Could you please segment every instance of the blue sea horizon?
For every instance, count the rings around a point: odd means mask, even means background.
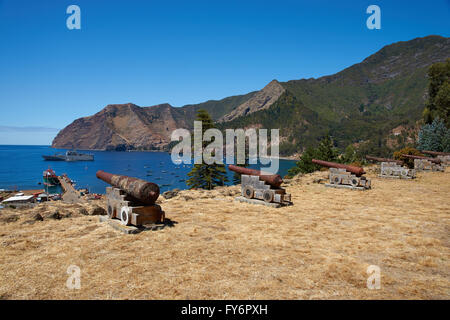
[[[14,190],[44,189],[42,176],[43,172],[50,167],[59,175],[66,173],[76,184],[76,188],[87,188],[92,193],[104,194],[108,184],[96,178],[96,171],[102,170],[112,173],[126,175],[153,182],[159,185],[162,192],[174,189],[188,189],[185,180],[189,179],[187,174],[191,169],[193,164],[173,164],[170,153],[154,151],[141,151],[123,152],[88,150],[76,149],[80,151],[94,154],[95,161],[68,162],[60,161],[44,161],[41,155],[51,155],[55,153],[65,153],[68,149],[56,149],[46,145],[0,145],[0,189]],[[278,172],[282,177],[286,175],[289,168],[295,165],[295,161],[280,159]],[[228,171],[229,180],[232,181],[233,172]],[[249,165],[250,168],[259,169],[260,165]]]

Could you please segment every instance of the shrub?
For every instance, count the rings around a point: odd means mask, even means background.
[[[413,168],[414,166],[414,159],[408,158],[403,156],[403,154],[412,155],[416,155],[423,156],[423,154],[421,152],[414,148],[410,147],[406,147],[402,149],[395,152],[394,153],[394,159],[400,160],[404,162],[409,168]]]

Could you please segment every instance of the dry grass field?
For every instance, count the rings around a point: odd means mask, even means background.
[[[238,187],[222,188],[211,192],[201,191],[185,191],[175,198],[161,201],[161,205],[175,225],[159,231],[149,231],[134,235],[126,235],[99,221],[97,216],[78,215],[81,205],[89,209],[92,204],[75,205],[45,204],[30,210],[0,210],[0,298],[5,299],[362,299],[450,299],[450,168],[444,173],[421,173],[415,181],[379,179],[373,172],[368,175],[372,180],[373,189],[365,192],[326,188],[313,180],[327,176],[326,171],[296,178],[287,185],[287,190],[292,194],[294,206],[277,209],[232,201]],[[378,265],[381,269],[381,290],[369,290],[366,285],[368,265]],[[81,270],[81,290],[71,290],[66,287],[68,265],[78,265]],[[62,215],[73,214],[58,220],[46,216],[43,221],[34,221],[33,216],[38,212],[49,215],[56,206]]]

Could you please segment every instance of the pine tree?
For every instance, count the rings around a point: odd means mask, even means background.
[[[300,159],[295,166],[288,170],[288,176],[292,177],[293,176],[299,173],[308,173],[320,170],[321,166],[312,163],[312,159],[315,159],[334,162],[338,160],[338,151],[334,146],[331,138],[328,134],[326,137],[321,140],[317,148],[310,147],[305,150]]]
[[[447,126],[450,126],[450,57],[444,62],[439,62],[431,65],[428,71],[429,84],[428,87],[428,100],[423,115],[424,119],[427,124],[431,124],[436,117],[440,117],[445,122]]]
[[[421,150],[450,152],[450,130],[446,128],[443,120],[437,118],[430,124],[426,124],[421,128],[419,132],[418,147]]]
[[[348,164],[353,163],[359,160],[358,157],[356,148],[352,145],[351,144],[346,147],[346,148],[340,159],[340,160],[342,163],[346,163]]]
[[[333,142],[330,136],[328,134],[325,138],[321,140],[317,149],[318,157],[318,159],[326,161],[330,161],[332,162],[337,161],[339,155],[338,150],[334,147]]]
[[[203,160],[201,164],[194,164],[192,170],[188,173],[189,179],[185,182],[191,189],[196,188],[200,188],[204,189],[211,190],[216,186],[223,186],[228,181],[226,169],[224,164],[214,164],[208,165]],[[206,130],[215,127],[212,119],[206,110],[200,109],[197,113],[196,121],[202,121],[202,136]],[[202,142],[202,151],[206,148],[208,142]]]

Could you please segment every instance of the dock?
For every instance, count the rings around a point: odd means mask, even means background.
[[[67,176],[63,175],[64,176],[58,176],[58,179],[60,183],[63,190],[62,201],[66,202],[67,203],[77,203],[80,201],[81,197],[79,192],[75,189],[70,180]]]

